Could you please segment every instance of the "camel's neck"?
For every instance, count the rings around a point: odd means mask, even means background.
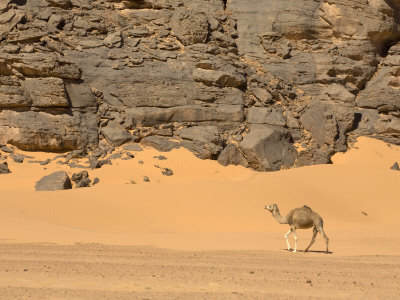
[[[275,208],[277,209],[273,210],[272,214],[277,221],[278,223],[283,224],[288,224],[288,222],[287,218],[280,215],[279,209]]]

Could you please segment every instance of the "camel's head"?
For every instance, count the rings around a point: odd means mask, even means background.
[[[270,211],[271,212],[273,212],[276,208],[277,210],[277,205],[275,204],[271,204],[273,205],[266,205],[265,208],[266,209]]]

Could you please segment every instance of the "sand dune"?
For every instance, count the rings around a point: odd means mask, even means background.
[[[361,138],[348,153],[334,155],[333,164],[299,168],[270,173],[262,173],[235,166],[223,167],[216,162],[197,159],[189,151],[181,149],[162,154],[169,159],[160,161],[153,156],[161,154],[151,148],[137,154],[133,160],[114,160],[112,165],[88,172],[91,177],[100,177],[100,183],[95,187],[56,192],[34,192],[34,183],[42,176],[65,167],[52,163],[44,167],[29,163],[10,163],[11,174],[1,176],[0,225],[0,236],[5,242],[54,242],[64,244],[72,244],[76,242],[93,242],[122,245],[150,245],[179,249],[257,249],[276,250],[284,247],[283,235],[287,230],[287,226],[278,224],[264,208],[265,204],[278,203],[283,215],[292,208],[308,204],[324,218],[326,232],[331,239],[332,251],[338,254],[399,254],[400,234],[392,229],[400,224],[397,216],[400,206],[398,195],[400,172],[389,170],[394,161],[400,161],[400,147],[389,145],[375,139]],[[311,238],[311,230],[300,232],[299,246],[304,248]],[[168,177],[163,175],[154,165],[171,168],[175,175]],[[23,153],[44,160],[48,153]],[[323,239],[318,239],[313,249],[323,248]],[[150,184],[142,181],[144,174],[150,178]],[[80,170],[67,168],[69,174]]]
[[[0,175],[0,299],[145,299],[297,299],[300,294],[310,299],[396,299],[400,291],[398,282],[400,246],[399,219],[400,204],[398,192],[400,173],[389,168],[396,161],[400,161],[400,147],[388,145],[375,139],[361,138],[349,152],[335,155],[333,164],[299,168],[270,173],[259,173],[240,167],[222,167],[217,162],[200,160],[184,149],[163,153],[168,159],[160,161],[153,157],[161,153],[151,149],[136,153],[133,160],[114,160],[112,165],[89,171],[91,178],[100,177],[100,183],[94,187],[53,192],[34,192],[34,183],[43,176],[57,170],[65,170],[70,174],[81,170],[67,168],[54,162],[46,166],[25,162],[21,164],[9,162],[12,174]],[[283,236],[289,227],[277,223],[263,206],[277,202],[283,215],[292,208],[308,204],[324,218],[326,232],[330,239],[331,256],[318,251],[325,249],[324,240],[319,237],[309,253],[299,252],[295,254],[284,250],[286,245]],[[312,230],[299,230],[299,249],[305,249],[311,238]],[[168,177],[163,175],[154,165],[171,168],[175,175]],[[37,159],[46,159],[49,153],[25,153]],[[144,182],[142,176],[149,176],[151,183]]]

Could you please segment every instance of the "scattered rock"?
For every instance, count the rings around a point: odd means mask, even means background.
[[[95,177],[93,180],[92,185],[93,186],[99,183],[100,182],[99,178]]]
[[[150,181],[149,177],[145,176],[143,178],[144,183],[145,182],[150,182]]]
[[[13,153],[9,156],[13,159],[14,162],[19,163],[23,163],[24,159],[24,156],[20,154],[17,154]]]
[[[83,179],[85,179],[89,177],[89,175],[87,171],[81,171],[83,172],[75,173],[71,176],[71,180],[74,182],[77,182]]]
[[[88,178],[84,178],[82,179],[77,182],[76,181],[75,188],[79,188],[88,187],[90,186],[91,180]]]
[[[143,151],[143,150],[140,146],[139,144],[135,143],[130,143],[132,144],[127,144],[123,146],[122,145],[122,149],[132,151]]]
[[[39,161],[40,166],[41,165],[45,165],[49,164],[52,160],[51,159],[47,159],[43,161]]]
[[[100,161],[95,157],[89,157],[89,164],[91,169],[94,169],[101,168],[102,165]]]
[[[14,153],[14,150],[6,146],[2,146],[0,149],[2,151],[8,153]]]
[[[65,171],[58,171],[46,176],[45,176],[38,181],[35,186],[35,190],[38,191],[52,191],[61,190],[72,189],[72,187],[70,179],[68,175]]]
[[[390,169],[398,171],[400,170],[399,165],[396,161],[390,168]]]
[[[114,159],[120,159],[122,158],[122,154],[120,153],[115,153],[111,155],[107,158],[111,160]]]
[[[153,157],[154,159],[163,160],[167,160],[167,157],[160,155],[159,156],[155,156]]]
[[[172,170],[168,168],[162,168],[162,171],[161,171],[163,175],[168,176],[172,176],[174,174]]]
[[[7,162],[2,162],[4,163],[0,163],[0,174],[8,174],[12,172],[9,170]]]

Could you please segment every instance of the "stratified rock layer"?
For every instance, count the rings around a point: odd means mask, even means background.
[[[250,3],[239,0],[35,0],[17,1],[5,0],[0,3],[0,142],[12,144],[24,150],[67,151],[78,149],[105,151],[108,146],[117,146],[133,141],[167,151],[180,146],[186,147],[202,158],[218,159],[223,165],[238,164],[261,170],[276,170],[287,167],[329,162],[332,154],[347,149],[349,141],[360,135],[372,136],[400,144],[400,59],[399,2],[394,0],[361,1],[357,0],[254,0]]]

